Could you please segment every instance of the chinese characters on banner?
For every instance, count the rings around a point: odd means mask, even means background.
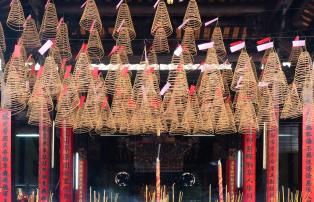
[[[313,122],[313,117],[312,104],[308,103],[306,103],[303,108],[303,112],[302,143],[302,188],[303,196],[302,201],[309,202],[313,201],[314,199],[314,189],[313,172],[314,156],[313,152],[314,146]]]
[[[61,128],[60,131],[60,202],[72,202],[73,200],[73,147],[73,130],[68,128]]]
[[[44,202],[49,202],[50,188],[49,190],[50,178],[50,128],[48,125],[41,123],[39,126],[39,201]]]
[[[278,148],[279,134],[279,130],[277,126],[268,129],[267,150],[267,163],[266,190],[266,198],[267,202],[277,201],[278,195]]]
[[[11,202],[12,185],[11,182],[11,112],[7,110],[0,110],[0,164],[0,201],[3,202]]]
[[[256,131],[254,130],[249,130],[248,132],[243,134],[243,202],[255,202],[256,200]]]
[[[76,200],[74,201],[81,202],[86,202],[87,200],[87,161],[86,157],[80,154],[79,159],[79,175],[78,173],[79,181],[78,189],[76,192]]]
[[[230,194],[231,199],[234,199],[236,195],[236,149],[230,149],[227,161],[226,170],[227,168],[227,187]]]

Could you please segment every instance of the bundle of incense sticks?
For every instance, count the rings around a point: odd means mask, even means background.
[[[169,192],[167,192],[167,188],[164,184],[164,186],[161,186],[161,193],[160,202],[182,202],[183,200],[183,193],[184,192],[180,191],[178,196],[177,199],[179,200],[175,201],[175,184],[173,184],[172,186],[171,193],[172,194],[171,198]],[[145,198],[145,202],[156,202],[156,191],[150,192],[147,185],[146,184],[144,198]]]
[[[89,202],[118,202],[119,198],[119,193],[108,192],[107,193],[105,189],[103,192],[103,194],[101,194],[101,192],[96,191],[91,188],[93,187],[90,187]]]

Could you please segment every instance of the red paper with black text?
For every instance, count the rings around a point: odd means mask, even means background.
[[[87,158],[81,155],[79,157],[79,173],[78,178],[79,176],[79,182],[78,189],[76,192],[76,200],[74,201],[81,202],[86,202],[87,200]]]
[[[277,201],[278,197],[278,151],[279,135],[279,131],[278,127],[274,126],[276,127],[269,128],[267,132],[268,132],[267,145],[267,163],[266,190],[266,201],[268,202]]]
[[[73,200],[73,130],[69,128],[61,128],[60,131],[60,202],[72,202]]]
[[[244,133],[243,136],[243,202],[255,202],[256,200],[256,131],[254,130],[248,130],[248,132]]]
[[[227,161],[227,166],[226,164],[227,170],[227,184],[228,192],[230,193],[230,197],[233,198],[235,197],[236,193],[236,150],[234,149],[230,149]]]
[[[38,178],[39,188],[39,201],[44,202],[49,202],[50,192],[50,186],[49,188],[50,180],[50,153],[51,155],[50,148],[50,127],[46,124],[40,124],[39,127],[39,174]]]
[[[0,110],[0,201],[3,202],[11,202],[12,200],[11,196],[12,190],[12,181],[11,176],[12,178],[11,167],[11,112],[3,109],[4,110]]]
[[[313,112],[313,108],[312,104],[308,103],[305,103],[303,107],[303,116],[302,137],[302,190],[303,194],[302,201],[309,202],[313,201],[314,199],[314,183],[313,179],[314,175],[313,173],[314,157],[313,151],[314,153],[314,132],[313,127],[314,125],[312,116],[314,116]]]

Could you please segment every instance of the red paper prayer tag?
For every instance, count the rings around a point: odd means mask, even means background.
[[[61,25],[61,24],[64,20],[63,16],[59,21],[57,27],[57,29],[59,29]],[[54,44],[55,44],[55,43],[54,42]]]
[[[231,96],[229,96],[231,95],[227,96],[226,101],[226,103],[230,103],[231,101]]]
[[[263,44],[271,41],[271,38],[269,37],[265,37],[267,38],[264,38],[258,41],[257,42],[258,45],[262,45]]]
[[[76,57],[76,61],[77,60],[79,55],[81,54],[79,53],[85,53],[87,49],[87,44],[85,43],[83,43],[81,48]]]
[[[150,67],[148,70],[149,73],[153,73],[154,71],[154,67]]]
[[[25,27],[28,20],[31,19],[32,16],[30,14],[26,19],[23,25],[23,27]]]
[[[86,98],[86,96],[81,96],[80,100],[79,107],[82,108]]]
[[[108,96],[106,96],[103,101],[102,106],[102,108],[104,108],[108,106]]]
[[[298,36],[296,36],[294,40],[294,41],[298,41],[300,37]]]
[[[90,28],[90,32],[92,32],[94,28],[95,24],[95,20],[93,20],[93,21]]]
[[[99,67],[97,66],[98,67],[94,67],[93,71],[93,75],[94,79],[97,79],[98,77],[99,71]]]
[[[128,68],[129,67],[125,66],[122,71],[122,75],[125,76],[128,74]]]
[[[35,75],[35,65],[32,65],[31,70],[32,75]]]
[[[41,66],[37,73],[37,78],[41,77],[42,74],[44,69],[44,66]]]
[[[196,91],[196,86],[195,85],[191,85],[189,91],[190,96],[194,95]]]
[[[18,45],[15,45],[14,52],[13,53],[13,57],[17,58],[21,56],[21,52],[20,51],[21,47],[18,43]]]
[[[66,68],[66,73],[65,71],[64,79],[70,78],[69,77],[71,72],[72,66],[70,65],[69,64]]]
[[[242,41],[237,41],[232,43],[231,42],[230,47],[238,45],[244,42]]]
[[[154,108],[159,108],[160,106],[160,101],[157,99],[153,99],[151,102],[151,106]]]
[[[67,60],[66,58],[63,58],[61,64],[61,69],[64,69],[66,64]]]
[[[183,69],[183,65],[181,64],[179,64],[177,68],[178,71],[182,71]]]

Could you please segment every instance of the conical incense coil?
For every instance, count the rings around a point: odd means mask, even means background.
[[[113,37],[114,39],[118,39],[119,32],[118,31],[121,26],[126,27],[128,30],[129,35],[131,40],[135,39],[136,35],[132,19],[131,14],[129,8],[127,4],[123,2],[120,6],[118,12],[116,20],[115,25],[113,32]]]
[[[99,118],[97,121],[96,128],[95,130],[97,134],[104,135],[111,135],[115,133],[116,132],[115,121],[109,105],[107,98],[105,98],[102,104]]]
[[[158,64],[157,54],[154,48],[153,47],[149,49],[147,55],[147,59],[148,57],[149,64]]]
[[[118,50],[118,55],[119,53],[120,57],[121,64],[129,64],[129,61],[127,52],[126,48],[121,48]]]
[[[72,57],[71,48],[69,40],[68,32],[68,28],[66,24],[67,23],[61,22],[58,27],[57,29],[56,40],[56,44],[59,49],[61,57],[64,58],[68,59],[68,60]]]
[[[122,99],[118,97],[113,97],[112,108],[112,112],[115,122],[117,131],[120,133],[127,133],[128,127],[128,121],[127,110],[124,102],[123,99]]]
[[[252,103],[249,101],[244,101],[244,105],[241,109],[239,120],[238,131],[240,133],[245,133],[246,129],[250,128],[251,129],[257,131],[258,131],[258,127],[257,120],[254,107]]]
[[[226,97],[230,96],[230,87],[232,80],[233,74],[232,70],[222,70],[222,74],[221,72],[224,88],[224,97]]]
[[[93,25],[95,30],[96,28],[97,32],[100,32],[102,29],[102,24],[98,9],[96,4],[94,0],[86,0],[86,3],[83,14],[80,20],[80,26],[85,30],[89,31],[92,25]]]
[[[203,122],[203,124],[201,128],[201,132],[204,134],[213,134],[214,132],[214,130],[211,117],[210,111],[206,109],[202,110],[202,107],[200,108]]]
[[[183,21],[186,22],[187,20],[187,22],[184,27],[185,30],[188,26],[189,27],[193,29],[196,30],[200,29],[200,28],[202,25],[200,14],[196,0],[190,0],[187,8],[185,14]]]
[[[113,95],[115,91],[115,83],[117,76],[117,72],[115,68],[114,70],[114,67],[109,68],[109,69],[107,73],[105,78],[105,82],[106,94]]]
[[[22,38],[22,43],[25,47],[26,48],[32,49],[39,48],[41,45],[37,28],[36,27],[35,21],[34,19],[30,17],[31,18],[26,19],[25,24],[22,35],[21,40]]]
[[[56,46],[52,46],[49,50],[49,54],[48,54],[49,56],[54,58],[54,61],[60,70],[62,63],[62,59],[61,57],[59,48]]]
[[[6,45],[4,33],[3,28],[1,22],[0,23],[0,51],[5,52],[6,50]]]
[[[87,53],[83,52],[82,51],[79,55],[76,63],[74,72],[77,89],[79,93],[84,93],[88,92],[90,81],[92,77],[90,69],[91,65],[90,67],[89,59]]]
[[[289,58],[288,62],[289,61],[291,63],[291,67],[295,67],[297,65],[299,58],[300,54],[304,51],[304,48],[302,47],[292,47],[291,52]]]
[[[243,76],[246,71],[252,72],[253,73],[250,61],[250,58],[246,50],[242,50],[237,62],[237,64],[234,73],[232,81],[231,86],[230,85],[231,90],[236,91],[237,89],[237,85],[241,76]]]
[[[33,104],[30,108],[29,106],[28,117],[29,117],[28,124],[31,125],[38,126],[43,123],[49,126],[51,126],[52,121],[51,120],[50,114],[45,104],[46,104],[45,102],[41,103],[40,102],[35,104]]]
[[[144,127],[143,121],[142,114],[140,114],[141,110],[140,107],[138,110],[137,108],[131,116],[130,119],[128,126],[127,133],[130,135],[137,135],[141,134]]]
[[[216,122],[215,133],[218,134],[230,134],[235,133],[237,132],[236,128],[232,119],[234,117],[229,117],[230,113],[229,109],[227,110],[226,106],[223,106],[220,112],[218,121]],[[229,107],[228,105],[227,107]]]
[[[54,62],[54,58],[52,57],[47,57],[45,61],[43,73],[43,77],[46,79],[43,79],[43,83],[48,90],[52,98],[54,98],[59,94],[61,87],[61,80],[58,71],[56,63]]]
[[[179,56],[178,56],[174,54],[173,54],[171,62],[171,64],[177,65],[182,64],[186,65],[191,64],[193,64],[193,58],[191,54],[187,48],[183,47],[182,48],[183,50],[181,55]]]
[[[173,32],[173,28],[171,24],[171,22],[167,8],[167,7],[164,1],[163,0],[159,2],[156,10],[154,19],[151,30],[151,34],[154,35],[155,35],[157,30],[162,27],[165,31],[165,33],[166,37],[170,36]]]
[[[49,0],[48,1],[46,5],[45,11],[42,22],[41,27],[39,33],[41,40],[45,40],[44,41],[51,39],[55,39],[57,30],[58,20],[55,4],[50,2]]]
[[[10,29],[17,31],[21,31],[23,30],[23,26],[25,21],[24,13],[20,0],[12,0],[10,5],[10,9],[7,20],[7,24]]]
[[[88,42],[87,49],[89,56],[92,59],[98,59],[98,60],[104,57],[104,51],[103,47],[99,34],[96,30],[95,30],[90,33],[90,34]]]
[[[295,86],[296,84],[297,91],[302,101],[302,92],[305,81],[311,76],[312,66],[312,60],[310,54],[306,51],[305,51],[300,54],[300,55],[296,66],[294,80]]]
[[[220,27],[215,27],[212,35],[211,40],[212,41],[214,42],[214,47],[216,51],[220,61],[223,62],[225,59],[227,55],[226,49],[224,44],[222,32]]]
[[[212,117],[211,116],[213,126],[216,134],[222,134],[218,131],[222,131],[225,132],[224,128],[228,128],[229,126],[229,120],[228,120],[225,106],[224,102],[221,88],[217,87],[216,86],[214,96],[212,100],[203,101],[201,104],[203,105],[202,108],[203,111],[209,110]],[[221,128],[216,128],[219,127]]]
[[[204,124],[203,120],[199,106],[197,95],[193,87],[190,88],[188,103],[187,104],[187,108],[184,116],[188,120],[191,131],[191,134],[200,134],[204,132],[203,128]]]
[[[299,95],[297,91],[296,85],[293,83],[292,83],[290,88],[291,88],[284,104],[280,118],[285,119],[289,118],[292,119],[302,116],[302,104],[300,100]]]
[[[127,27],[123,27],[119,30],[118,37],[117,41],[116,41],[118,46],[123,47],[125,48],[126,52],[128,55],[132,55],[133,53],[132,48],[131,41],[128,28]]]
[[[129,75],[127,67],[124,67],[122,70],[118,70],[118,74],[115,83],[115,92],[114,97],[117,97],[122,100],[127,110],[127,105],[129,105],[130,100],[132,97],[132,87],[130,75]]]
[[[277,123],[275,115],[274,106],[272,100],[271,92],[270,91],[267,86],[263,87],[260,87],[259,92],[259,96],[260,100],[259,103],[259,108],[257,116],[258,123],[260,127],[263,127],[266,123],[267,127],[277,126]]]
[[[93,80],[91,80],[91,84],[90,84],[87,96],[86,101],[84,105],[84,111],[86,111],[82,118],[85,119],[91,118],[92,119],[93,127],[95,128],[100,115],[100,104],[98,103],[102,103],[103,99],[103,96],[99,96],[99,92],[96,91],[100,90],[97,88],[99,87],[95,81]]]
[[[80,105],[75,116],[75,120],[73,128],[74,133],[79,134],[87,133],[91,132],[94,128],[93,122],[94,118],[98,118],[96,117],[90,117],[86,115],[92,113],[90,112],[89,112],[87,107],[85,107],[84,100],[83,102],[81,97]]]
[[[219,63],[216,51],[214,48],[209,48],[207,51],[205,62],[205,64],[210,64],[219,65]]]
[[[188,27],[187,27],[184,32],[184,35],[182,41],[182,46],[188,49],[191,54],[193,55],[197,54],[197,51],[195,43],[195,37],[194,30],[192,28]]]
[[[157,29],[154,36],[153,45],[155,52],[158,53],[169,52],[169,46],[167,37],[164,28],[161,27]]]

